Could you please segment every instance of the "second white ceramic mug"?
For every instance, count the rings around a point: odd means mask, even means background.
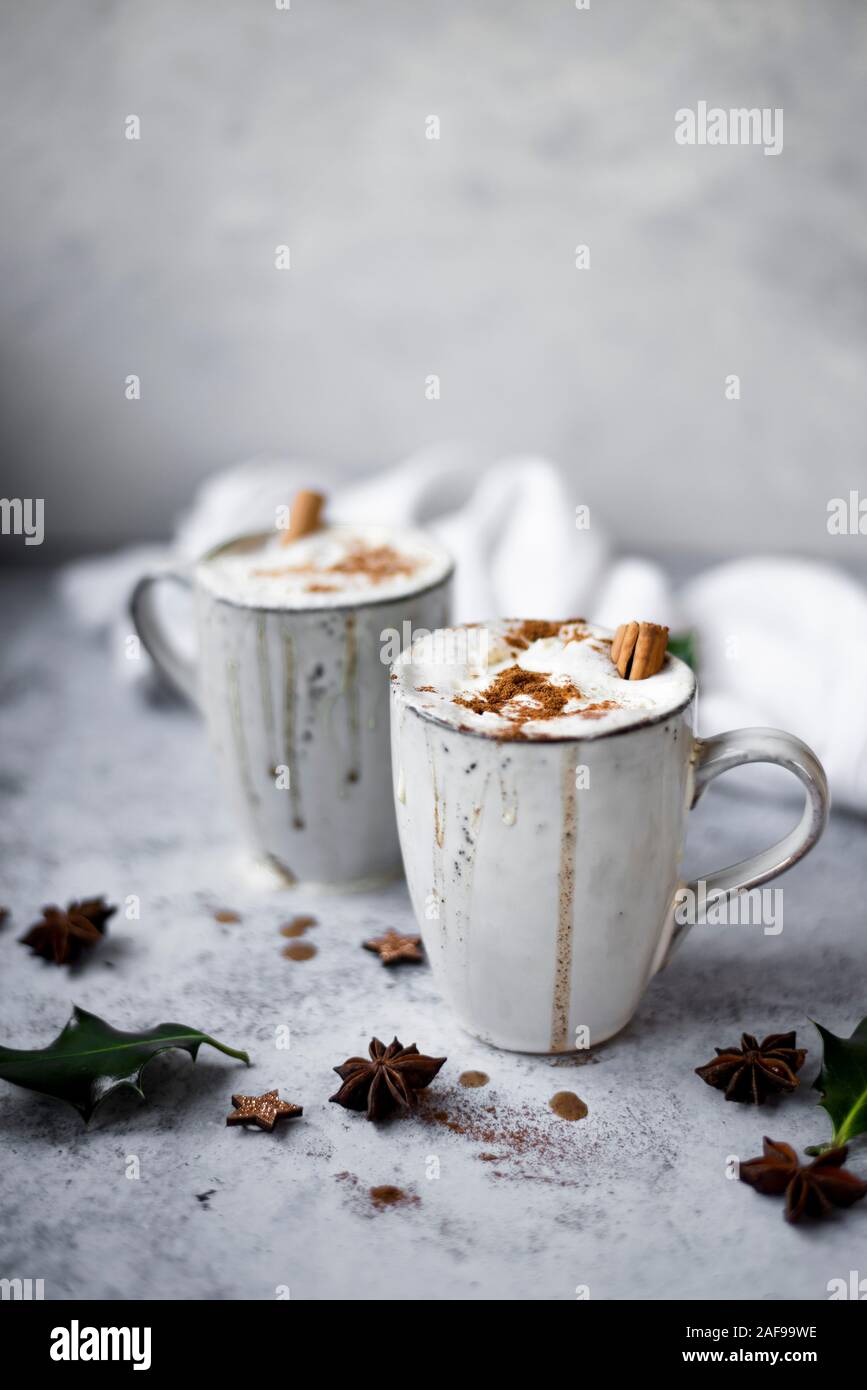
[[[200,579],[207,555],[192,572],[150,575],[139,582],[130,601],[133,619],[143,643],[164,675],[204,713],[224,786],[255,856],[290,882],[359,888],[399,872],[400,858],[391,791],[388,721],[388,633],[439,627],[449,619],[452,565],[443,551],[443,578],[399,597],[314,607],[269,607],[217,597]],[[193,588],[198,657],[191,661],[178,650],[154,603],[155,586],[165,580]]]

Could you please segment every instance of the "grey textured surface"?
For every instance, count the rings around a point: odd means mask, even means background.
[[[691,1072],[744,1027],[761,1032],[796,1026],[811,1051],[803,1076],[810,1081],[819,1059],[808,1015],[845,1034],[867,1010],[864,824],[836,817],[819,849],[784,880],[785,927],[775,938],[752,928],[696,928],[668,971],[654,981],[632,1026],[581,1064],[497,1053],[456,1030],[423,967],[387,972],[358,943],[383,925],[406,926],[410,910],[402,883],[374,895],[334,897],[250,887],[241,871],[234,830],[217,805],[203,732],[192,713],[117,687],[108,676],[107,655],[72,633],[46,582],[7,579],[0,623],[1,899],[15,912],[0,934],[0,1038],[13,1046],[43,1046],[61,1029],[73,1000],[126,1029],[172,1020],[196,1025],[253,1054],[252,1070],[204,1048],[195,1067],[182,1053],[157,1060],[146,1074],[147,1102],[126,1095],[109,1101],[88,1129],[63,1105],[0,1083],[0,1276],[46,1279],[46,1297],[269,1298],[283,1285],[298,1299],[573,1299],[580,1284],[596,1299],[695,1297],[823,1299],[828,1280],[864,1267],[867,1203],[819,1228],[788,1228],[779,1204],[725,1178],[726,1159],[757,1154],[763,1133],[801,1145],[827,1137],[827,1121],[808,1086],[782,1105],[762,1112],[727,1104]],[[419,1115],[378,1128],[326,1102],[337,1082],[329,1068],[363,1047],[372,1030],[449,1058]],[[45,965],[15,941],[42,903],[101,891],[115,901],[140,895],[141,920],[114,919],[108,942],[71,973]],[[793,808],[712,791],[694,816],[689,857],[696,869],[713,867],[782,831]],[[305,1107],[304,1118],[271,1135],[225,1128],[231,1092],[275,1088]],[[303,963],[283,959],[279,924],[306,910],[317,915],[315,958]],[[574,1125],[554,1117],[547,1101],[560,1088],[578,1091],[590,1113]],[[419,1202],[378,1212],[367,1189],[396,1183]],[[489,1087],[463,1091],[456,1078],[469,1067],[489,1073]],[[218,925],[215,907],[237,908],[241,924]],[[291,1050],[276,1049],[275,1029],[291,1026]],[[864,1144],[853,1149],[851,1167],[867,1175]],[[432,1120],[436,1110],[458,1119],[464,1133]],[[140,1178],[125,1177],[129,1156],[140,1159]]]
[[[27,6],[4,0],[0,71],[4,232],[0,253],[0,461],[8,494],[46,498],[46,551],[165,533],[199,478],[261,448],[309,456],[338,476],[359,475],[431,441],[466,437],[487,451],[547,451],[568,469],[576,494],[630,549],[710,544],[721,553],[794,549],[854,560],[859,540],[827,536],[826,501],[862,484],[863,399],[865,234],[867,8],[854,0],[596,0],[583,12],[569,0],[440,0],[293,0],[291,10],[227,0],[47,0]],[[674,112],[703,101],[719,106],[784,108],[784,152],[770,159],[758,148],[676,146]],[[142,401],[124,400],[126,374],[141,376]],[[292,270],[274,270],[276,245],[291,246]],[[575,271],[575,245],[591,246],[591,270]],[[141,117],[141,141],[123,138],[127,114]],[[723,397],[729,372],[742,379],[741,401]],[[441,400],[425,400],[425,377],[440,374]],[[441,140],[424,139],[427,115],[440,116]]]

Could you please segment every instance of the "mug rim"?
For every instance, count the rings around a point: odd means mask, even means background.
[[[612,738],[623,736],[658,725],[682,713],[695,701],[698,689],[695,673],[691,667],[692,686],[687,696],[675,706],[662,712],[648,714],[646,718],[631,724],[596,733],[583,733],[543,738],[504,738],[467,726],[456,725],[403,699],[402,708],[435,725],[456,734],[480,739],[492,745],[503,747],[546,747],[556,745],[580,743],[593,743]],[[392,700],[396,702],[404,694],[398,682],[390,680]]]
[[[437,547],[448,562],[448,567],[438,579],[396,595],[374,598],[363,597],[351,602],[321,603],[314,605],[292,604],[272,604],[237,599],[215,593],[202,583],[199,576],[200,568],[222,551],[239,542],[270,536],[271,530],[245,532],[215,544],[191,564],[192,576],[197,591],[205,595],[215,602],[224,604],[235,609],[266,613],[307,614],[311,615],[358,611],[364,609],[381,607],[420,597],[451,581],[456,570],[456,562],[450,551],[437,540],[430,538],[431,544]],[[418,527],[406,527],[412,530],[428,539],[428,533]],[[353,529],[349,524],[334,523],[334,528]],[[397,531],[397,527],[382,526]]]

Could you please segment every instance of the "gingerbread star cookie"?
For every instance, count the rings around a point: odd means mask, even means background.
[[[226,1125],[254,1125],[267,1131],[272,1131],[277,1120],[295,1118],[302,1115],[303,1107],[279,1100],[277,1090],[272,1090],[260,1096],[247,1096],[239,1094],[232,1095],[232,1104],[237,1108],[226,1119]]]
[[[403,935],[389,928],[382,936],[363,942],[364,948],[378,954],[383,964],[389,966],[403,961],[420,962],[424,959],[420,946],[421,936]]]

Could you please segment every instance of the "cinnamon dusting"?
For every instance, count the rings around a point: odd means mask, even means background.
[[[530,719],[547,719],[557,717],[569,701],[583,698],[580,690],[568,681],[561,685],[553,685],[548,674],[526,670],[516,664],[499,673],[487,690],[473,696],[456,695],[453,702],[478,714],[490,713],[501,714],[522,723]],[[534,704],[508,708],[519,697],[532,700]]]
[[[506,640],[513,646],[521,650],[528,648],[535,641],[558,636],[561,628],[564,624],[558,621],[525,619],[514,627],[510,627],[505,634]]]
[[[307,575],[314,576],[337,575],[365,575],[373,585],[398,576],[410,576],[417,570],[419,562],[400,553],[390,545],[368,546],[363,543],[357,543],[349,549],[344,558],[331,565],[323,567],[312,564],[255,569],[252,573],[258,577],[281,577],[287,575]],[[312,582],[306,586],[308,592],[330,592],[335,586]]]
[[[575,712],[577,716],[583,719],[594,720],[603,718],[606,712],[612,709],[622,708],[618,701],[610,700],[606,700],[586,706],[584,709]]]
[[[329,567],[326,572],[340,574],[365,574],[375,583],[399,575],[408,576],[413,574],[418,567],[417,561],[401,554],[388,544],[373,547],[359,544],[349,550],[344,559]]]
[[[514,664],[500,672],[487,689],[475,695],[456,695],[452,697],[454,703],[480,715],[487,713],[500,715],[511,722],[512,728],[499,736],[508,739],[525,739],[523,727],[526,723],[554,719],[562,715],[566,706],[571,702],[585,698],[580,690],[570,681],[554,683],[549,673],[530,671]],[[586,705],[583,709],[569,711],[570,715],[591,721],[603,718],[608,711],[621,707],[618,701],[607,699]]]

